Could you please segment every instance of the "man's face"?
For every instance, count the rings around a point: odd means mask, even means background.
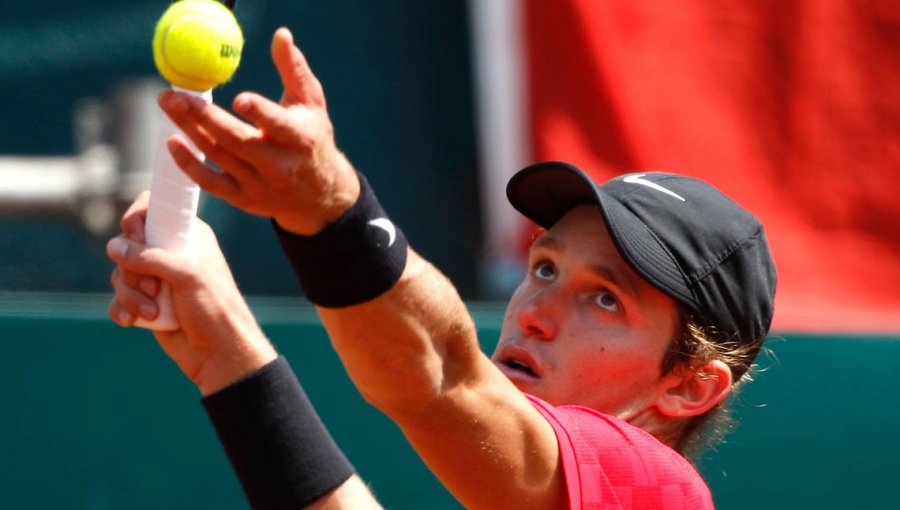
[[[630,421],[651,408],[662,390],[661,363],[677,325],[677,307],[676,302],[638,275],[618,253],[597,207],[583,204],[570,211],[533,245],[530,253],[528,273],[510,300],[497,348],[491,359],[519,389],[556,405],[572,404],[586,406]]]

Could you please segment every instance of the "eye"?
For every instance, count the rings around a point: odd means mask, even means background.
[[[553,281],[557,275],[555,266],[551,263],[547,262],[540,262],[532,269],[532,273],[536,278],[547,281]]]
[[[595,296],[594,301],[596,305],[605,310],[611,312],[619,312],[619,304],[618,300],[614,294],[608,291],[603,291]]]

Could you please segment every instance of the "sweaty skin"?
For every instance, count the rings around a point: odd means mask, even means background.
[[[435,474],[463,505],[471,509],[564,509],[568,499],[554,430],[521,392],[526,390],[555,404],[581,404],[619,415],[649,430],[669,417],[702,413],[726,395],[731,381],[715,386],[689,375],[659,375],[660,362],[675,325],[674,303],[635,277],[614,251],[596,210],[578,207],[556,224],[533,250],[531,270],[512,299],[494,362],[480,351],[474,323],[453,285],[436,269],[411,249],[402,279],[389,291],[365,304],[339,309],[319,309],[320,317],[351,378],[366,399],[393,419]],[[163,110],[223,172],[216,171],[197,159],[179,136],[169,140],[169,147],[179,167],[205,190],[250,213],[271,217],[290,233],[314,234],[339,217],[355,201],[360,189],[352,166],[336,147],[322,89],[286,28],[276,31],[271,52],[285,89],[278,104],[251,92],[236,96],[233,107],[248,123],[220,108],[168,90],[159,97]],[[147,275],[170,282],[180,324],[192,323],[184,314],[203,313],[206,319],[164,348],[206,394],[262,366],[275,355],[248,312],[231,278],[210,273],[222,270],[212,232],[201,238],[209,264],[197,264],[123,238],[110,244],[109,254],[120,266],[113,278],[117,296],[110,308],[112,317],[127,326],[151,299],[139,289],[158,286],[144,283]],[[223,328],[203,326],[224,318]]]
[[[626,420],[651,410],[655,394],[663,378],[660,372],[663,357],[676,328],[677,307],[673,299],[654,287],[633,271],[617,252],[596,206],[584,205],[572,210],[535,242],[530,251],[528,274],[511,298],[498,345],[492,358],[519,389],[554,404],[576,404],[599,410]]]

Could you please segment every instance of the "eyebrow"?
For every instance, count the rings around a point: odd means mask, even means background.
[[[588,267],[590,272],[598,277],[611,283],[635,299],[639,297],[636,284],[628,274],[624,274],[620,271],[614,271],[609,266],[602,264],[593,264]],[[531,250],[542,249],[554,252],[562,251],[565,245],[557,236],[549,233],[545,233],[533,242]],[[624,265],[628,263],[623,260]]]
[[[563,244],[557,237],[552,234],[546,232],[537,238],[533,243],[531,248],[534,249],[540,248],[541,249],[547,249],[553,251],[559,251],[563,248]]]
[[[594,264],[589,267],[590,271],[601,278],[612,283],[633,298],[636,299],[638,298],[637,288],[631,278],[626,274],[617,273],[613,271],[607,266],[600,264]]]

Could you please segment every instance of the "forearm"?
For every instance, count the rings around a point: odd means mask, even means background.
[[[479,348],[475,326],[463,302],[450,282],[432,265],[410,249],[406,267],[400,280],[389,290],[375,299],[356,306],[341,308],[319,308],[320,315],[334,346],[355,384],[370,402],[392,416],[410,409],[417,409],[473,376],[478,357],[484,358]]]
[[[439,271],[409,248],[404,233],[391,222],[363,176],[359,175],[359,197],[338,219],[313,236],[304,236],[285,229],[281,220],[275,217],[275,226],[281,244],[308,299],[316,304],[335,347],[360,391],[374,404],[386,412],[408,403],[415,406],[455,382],[454,377],[468,372],[460,366],[474,362],[479,352],[474,324],[454,287]]]
[[[395,421],[441,481],[468,508],[558,508],[566,493],[559,491],[558,452],[552,428],[480,350],[475,326],[459,294],[443,274],[403,244],[400,252],[401,232],[388,243],[369,226],[391,225],[379,208],[357,203],[346,215],[310,239],[279,230],[279,238],[308,298],[319,306],[319,312],[333,344],[349,375],[365,398]],[[365,209],[380,210],[375,215],[358,214]]]
[[[355,477],[353,468],[333,440],[285,360],[280,358],[219,392],[204,398],[203,403],[252,508],[259,510],[298,509],[380,508],[362,482]]]
[[[469,509],[512,508],[533,509],[558,508],[565,499],[565,492],[557,462],[557,447],[552,430],[520,392],[500,373],[480,350],[471,318],[453,286],[437,269],[411,251],[406,271],[395,286],[378,298],[354,307],[318,310],[330,337],[350,376],[366,399],[394,420],[426,463],[450,491]]]
[[[211,395],[229,386],[269,364],[277,358],[278,354],[250,313],[246,308],[246,321],[233,321],[234,316],[226,315],[219,320],[220,329],[226,331],[217,346],[203,362],[195,373],[190,375],[203,396]],[[162,343],[161,334],[157,333],[157,337]]]
[[[383,508],[378,502],[368,487],[358,475],[353,475],[335,489],[321,497],[308,506],[303,507],[303,510],[380,510]]]

